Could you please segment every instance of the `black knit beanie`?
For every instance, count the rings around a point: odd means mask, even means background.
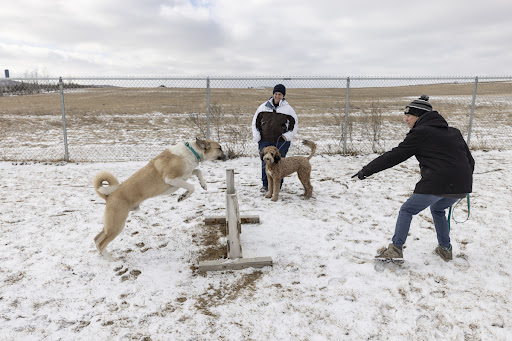
[[[284,97],[286,93],[286,89],[284,85],[282,84],[278,84],[274,87],[273,91],[273,95],[275,92],[279,92],[283,94]]]
[[[428,112],[432,111],[432,105],[428,102],[429,96],[425,95],[420,95],[422,96],[418,99],[413,101],[408,105],[406,107],[404,114],[408,114],[413,115],[419,117]]]

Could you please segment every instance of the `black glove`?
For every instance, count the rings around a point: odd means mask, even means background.
[[[350,178],[353,178],[357,176],[359,178],[357,179],[363,180],[367,178],[368,177],[364,174],[363,170],[361,170],[357,173],[355,174]]]

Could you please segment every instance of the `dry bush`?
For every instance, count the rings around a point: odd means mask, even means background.
[[[383,123],[382,110],[379,101],[372,100],[370,104],[368,109],[363,109],[363,119],[367,135],[372,145],[372,152],[377,153],[382,152],[382,148],[380,144],[383,127]]]

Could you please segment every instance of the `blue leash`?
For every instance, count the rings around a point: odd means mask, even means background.
[[[284,145],[287,141],[283,139],[284,141],[282,145],[280,145],[282,146],[278,148],[279,140],[280,138],[281,140],[282,136],[280,136],[277,141],[276,144],[276,149],[277,147],[279,152],[280,150]]]
[[[469,218],[470,214],[470,205],[469,192],[466,196],[467,201],[467,205],[468,211],[466,219],[463,221],[456,221],[454,216],[453,219],[456,223],[462,223],[466,222]],[[448,220],[448,224],[449,230],[450,232],[450,224],[452,213],[457,205],[465,198],[462,198],[458,200],[458,201],[455,205],[451,206],[449,210]]]

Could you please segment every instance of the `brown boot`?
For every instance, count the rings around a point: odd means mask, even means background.
[[[392,244],[389,244],[388,248],[382,248],[377,251],[379,254],[374,258],[382,259],[399,260],[403,260],[403,254],[402,249],[398,248],[398,247],[391,243]]]
[[[438,245],[435,250],[435,251],[443,260],[447,262],[453,259],[452,256],[452,247],[450,244],[449,248],[448,248]]]

